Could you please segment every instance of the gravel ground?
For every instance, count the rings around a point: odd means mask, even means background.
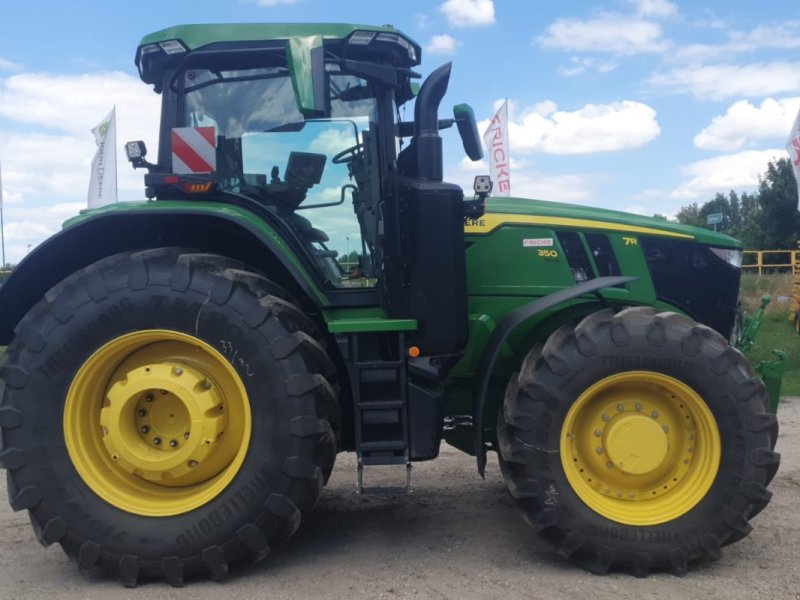
[[[355,464],[353,455],[340,455],[332,478],[317,507],[290,542],[275,551],[265,562],[237,571],[223,584],[202,581],[190,582],[185,589],[174,589],[163,583],[146,583],[131,591],[100,575],[81,575],[57,547],[44,549],[36,542],[25,513],[13,513],[5,502],[0,502],[0,598],[119,599],[211,599],[224,595],[239,600],[250,598],[426,598],[539,598],[546,599],[587,597],[593,599],[766,598],[773,600],[800,598],[800,514],[797,509],[800,496],[800,398],[793,398],[780,406],[781,433],[776,447],[783,455],[782,465],[771,486],[774,496],[770,506],[753,520],[754,532],[741,542],[726,548],[723,560],[696,568],[683,578],[660,573],[643,580],[622,574],[593,576],[563,561],[523,523],[505,490],[496,461],[490,458],[486,482],[477,475],[473,459],[445,446],[438,460],[414,466],[415,491],[411,497],[359,497],[354,494]],[[401,483],[402,469],[367,472],[367,484]]]

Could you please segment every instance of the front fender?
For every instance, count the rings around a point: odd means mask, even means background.
[[[610,277],[601,277],[583,282],[572,287],[565,288],[524,305],[508,313],[493,331],[481,357],[477,377],[478,395],[475,402],[473,415],[475,452],[480,475],[484,477],[486,462],[486,447],[484,431],[486,397],[492,372],[503,345],[508,337],[517,326],[535,315],[586,294],[599,294],[600,290],[633,281],[637,277],[627,276],[612,276]]]
[[[68,222],[64,229],[51,237],[27,255],[0,289],[0,345],[8,345],[18,322],[52,287],[69,275],[105,257],[122,252],[169,246],[184,247],[221,254],[246,263],[266,274],[307,302],[317,306],[327,306],[328,299],[318,288],[303,263],[273,228],[255,214],[242,208],[212,203],[164,202],[121,203],[84,214]]]

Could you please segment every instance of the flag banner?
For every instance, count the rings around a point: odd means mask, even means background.
[[[492,196],[510,197],[510,164],[508,122],[508,101],[506,100],[493,117],[484,135],[484,142],[488,151],[490,162],[490,174],[493,184]]]
[[[173,128],[171,133],[172,153],[172,172],[178,174],[209,173],[216,171],[216,140],[215,127],[211,126],[203,127],[189,127]]]
[[[88,195],[88,208],[97,208],[117,201],[117,180],[115,108],[92,130],[98,148],[92,162],[91,173]]]
[[[799,111],[793,126],[786,145],[786,149],[790,157],[795,177],[798,184],[798,210],[800,210],[800,111]]]

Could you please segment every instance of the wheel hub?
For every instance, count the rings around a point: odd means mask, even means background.
[[[640,414],[624,415],[607,428],[604,444],[609,457],[614,464],[622,471],[630,474],[641,475],[654,471],[662,464],[667,455],[669,447],[666,434],[654,419]]]
[[[202,470],[197,470],[214,452],[216,443],[224,432],[227,420],[223,399],[217,387],[198,370],[186,365],[168,362],[139,367],[129,371],[109,388],[100,416],[100,422],[103,429],[103,443],[110,458],[126,471],[147,480],[166,485],[188,485],[202,480]]]
[[[720,441],[714,418],[701,397],[681,381],[659,373],[644,371],[630,371],[608,376],[589,387],[575,402],[568,412],[562,428],[561,457],[568,481],[581,499],[596,512],[618,522],[631,525],[651,525],[666,522],[690,510],[705,494],[713,482],[720,461]]]

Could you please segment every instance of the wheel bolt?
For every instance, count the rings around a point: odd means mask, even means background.
[[[610,469],[614,467],[614,464],[610,461],[608,461],[606,466]]]
[[[160,445],[162,440],[161,439],[160,437],[156,437],[152,439],[154,445]]]
[[[659,417],[659,413],[656,411],[652,411],[651,415],[654,419]]]
[[[140,428],[140,431],[145,434],[149,432],[150,428],[146,425],[145,425]]]
[[[178,446],[178,444],[177,440],[173,439],[169,442],[170,447],[174,448]]]
[[[668,433],[669,431],[669,427],[666,425],[665,424],[662,428],[665,433]]]
[[[601,418],[602,418],[602,420],[606,422],[610,420],[610,418],[608,414],[603,414]]]
[[[617,410],[620,412],[624,412],[625,408],[623,404],[618,404],[617,406]]]
[[[153,394],[149,394],[145,397],[145,401],[149,403],[154,401],[154,397]]]
[[[597,447],[596,449],[596,453],[599,454],[603,454],[604,450],[602,447]]]
[[[198,462],[194,460],[190,460],[188,463],[188,464],[190,468],[194,468],[198,466]]]
[[[185,432],[184,435],[184,439],[187,439],[188,440],[190,436],[190,433],[189,432]]]
[[[207,379],[205,379],[202,385],[203,389],[209,390],[213,387],[212,386],[211,382]]]
[[[602,435],[602,431],[600,429],[596,429],[598,430],[595,430],[594,435],[597,437],[601,437]]]
[[[641,411],[642,409],[642,404],[640,403],[636,403],[635,406],[635,410],[637,411]]]
[[[175,376],[181,376],[183,373],[183,369],[179,367],[176,367],[173,372]]]
[[[139,409],[137,413],[139,417],[144,417],[147,415],[147,411],[143,409]]]

